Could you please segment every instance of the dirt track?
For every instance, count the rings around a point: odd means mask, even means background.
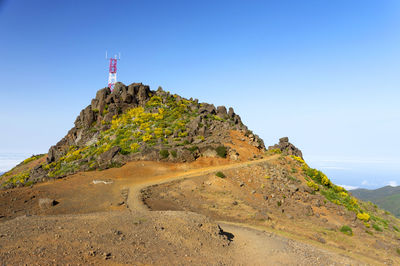
[[[40,264],[44,265],[59,264],[110,264],[203,265],[322,265],[360,264],[349,258],[258,229],[239,224],[213,221],[203,215],[179,211],[149,211],[140,198],[140,190],[148,186],[196,176],[202,174],[236,168],[261,162],[260,160],[248,162],[224,165],[199,165],[192,167],[185,165],[180,166],[148,162],[132,163],[121,168],[111,169],[105,171],[84,173],[71,177],[67,180],[39,186],[40,191],[51,191],[51,187],[59,187],[58,195],[62,200],[60,204],[47,211],[42,211],[40,216],[23,216],[0,223],[0,261],[6,264]],[[127,203],[129,210],[121,206],[115,208],[108,200],[114,201],[118,198],[120,191],[129,188]],[[113,179],[113,184],[107,185],[103,184],[95,185],[90,181],[95,180]],[[19,200],[30,189],[22,189],[12,193]],[[65,193],[59,185],[64,183],[70,189]],[[78,208],[82,214],[75,214]],[[102,208],[93,208],[99,204]],[[218,223],[223,231],[219,230]]]
[[[234,261],[238,264],[243,265],[339,265],[343,264],[362,265],[364,264],[346,257],[313,247],[313,246],[294,241],[263,230],[259,230],[245,225],[229,223],[222,221],[218,223],[222,229],[233,236],[231,245],[233,252]],[[128,207],[132,210],[142,212],[149,212],[149,210],[142,200],[141,190],[149,186],[161,184],[182,179],[184,179],[230,169],[234,169],[276,159],[277,156],[267,158],[255,161],[238,163],[229,165],[208,167],[192,170],[182,174],[160,177],[161,179],[139,184],[134,184],[129,188]]]

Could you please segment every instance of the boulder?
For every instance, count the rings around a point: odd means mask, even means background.
[[[199,108],[199,113],[202,114],[204,113],[209,114],[216,114],[216,110],[214,105],[205,103],[202,103],[202,107]]]
[[[108,163],[112,161],[112,160],[118,153],[121,149],[119,146],[115,146],[109,149],[109,150],[105,152],[100,155],[99,154],[99,159],[100,163]]]
[[[297,157],[303,158],[301,150],[300,150],[291,143],[290,144],[289,139],[288,137],[284,137],[279,139],[279,143],[269,147],[268,150],[277,149],[279,149],[283,154],[290,155],[299,156]]]
[[[218,106],[216,112],[219,117],[225,119],[227,115],[227,111],[225,106]]]
[[[41,209],[47,209],[52,207],[58,204],[58,202],[56,200],[48,198],[41,198],[38,200],[38,204]]]
[[[208,149],[201,153],[203,154],[202,155],[205,157],[210,157],[214,158],[219,156],[217,156],[217,151],[216,153],[215,149]]]

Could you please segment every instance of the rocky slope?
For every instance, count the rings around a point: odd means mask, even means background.
[[[233,109],[206,103],[200,103],[196,100],[183,98],[164,91],[160,88],[156,91],[152,91],[149,87],[140,83],[134,83],[128,86],[121,83],[117,83],[113,92],[108,88],[99,90],[89,106],[82,110],[76,120],[74,126],[63,139],[50,148],[45,162],[33,166],[22,171],[9,171],[3,178],[3,187],[8,187],[28,185],[50,178],[58,178],[78,172],[120,166],[129,161],[136,160],[157,160],[176,162],[188,162],[193,161],[200,157],[222,157],[237,160],[241,160],[241,154],[231,146],[226,144],[231,142],[231,131],[239,131],[245,140],[260,152],[266,150],[263,141],[247,129]],[[40,158],[40,156],[35,156],[24,161],[23,165]]]
[[[280,154],[268,156],[264,159],[233,167],[222,167],[217,171],[200,173],[196,176],[188,178],[151,186],[142,189],[142,199],[151,210],[164,210],[186,211],[199,213],[218,221],[226,221],[269,228],[293,237],[311,241],[327,248],[332,248],[338,251],[344,250],[365,262],[372,259],[372,264],[381,264],[396,265],[400,262],[399,258],[400,251],[398,242],[400,235],[400,222],[397,218],[369,203],[364,202],[353,197],[343,188],[334,184],[321,172],[308,166],[300,157]]]

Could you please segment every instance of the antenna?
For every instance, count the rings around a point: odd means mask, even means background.
[[[116,76],[117,70],[117,60],[120,60],[120,52],[119,54],[119,59],[115,53],[114,58],[112,57],[108,58],[108,55],[106,50],[106,60],[110,60],[109,67],[109,71],[108,86],[111,90],[112,92],[117,81],[117,74]]]

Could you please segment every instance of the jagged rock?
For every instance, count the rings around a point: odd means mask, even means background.
[[[205,113],[212,114],[216,114],[216,110],[214,105],[206,103],[202,103],[203,106],[199,108],[199,112],[200,114]]]
[[[268,147],[268,150],[277,149],[281,150],[283,154],[297,156],[303,158],[301,150],[300,150],[290,143],[288,137],[284,137],[279,139],[279,144],[276,144],[273,146]]]
[[[228,117],[232,119],[233,119],[235,115],[234,110],[232,107],[230,107],[228,113]]]
[[[230,149],[228,153],[228,157],[232,160],[236,161],[239,160],[239,153],[232,149]]]
[[[218,116],[221,118],[224,118],[222,119],[226,118],[227,114],[227,111],[225,106],[218,106],[217,108],[217,112],[216,110]]]
[[[114,146],[107,151],[101,154],[98,159],[100,163],[107,163],[112,161],[112,160],[117,154],[121,149],[120,147],[116,146]]]

